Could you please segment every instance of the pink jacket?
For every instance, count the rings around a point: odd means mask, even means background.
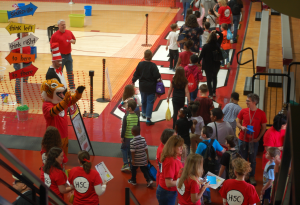
[[[198,21],[199,26],[203,28],[203,19],[205,14],[205,10],[202,6],[201,9],[202,9],[200,18],[197,18],[197,23]]]
[[[194,77],[196,82],[198,82],[203,79],[201,68],[200,69],[197,65],[191,64],[187,65],[184,69],[185,71],[185,75],[188,80],[189,75],[192,73]]]

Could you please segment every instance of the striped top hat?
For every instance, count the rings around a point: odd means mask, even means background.
[[[57,43],[53,43],[51,44],[52,56],[52,61],[58,60],[62,60],[60,51],[59,50],[59,44]]]

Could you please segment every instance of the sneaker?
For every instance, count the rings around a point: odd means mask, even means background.
[[[126,164],[122,166],[121,171],[131,170],[130,169],[130,168],[128,164]]]
[[[142,114],[142,118],[145,119],[146,119],[146,115]]]
[[[128,182],[129,183],[133,185],[136,185],[137,183],[131,179],[129,179]]]
[[[211,199],[207,199],[206,197],[203,197],[203,201],[204,203],[208,203],[211,204]]]
[[[151,179],[148,183],[147,181],[147,187],[150,187],[153,183],[153,181]]]
[[[230,63],[228,61],[227,66],[227,68],[230,68]]]
[[[146,124],[146,125],[150,126],[156,124],[150,120],[148,121],[147,119]]]
[[[224,68],[225,66],[226,65],[221,65],[221,68]]]
[[[257,183],[254,177],[250,177],[250,184],[253,184],[251,185],[256,186]]]
[[[169,66],[169,70],[172,70],[174,68],[170,67]]]
[[[213,96],[209,95],[208,98],[213,99]]]
[[[213,93],[213,97],[216,97],[216,93]]]

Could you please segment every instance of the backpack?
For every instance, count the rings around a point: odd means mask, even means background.
[[[232,152],[228,150],[228,151],[225,152],[229,154],[230,154],[230,158],[229,163],[228,173],[229,179],[235,179],[236,177],[234,173],[234,168],[232,164],[232,160],[236,159],[237,158],[242,158],[240,154],[235,150],[236,151]]]
[[[207,148],[206,149],[203,157],[204,159],[203,167],[205,172],[204,173],[205,175],[208,171],[214,174],[218,173],[217,172],[216,167],[217,164],[216,155],[217,157],[216,153],[215,148],[212,146],[215,139],[211,139],[209,143],[206,141],[200,142],[206,144]]]
[[[158,83],[157,81],[156,88],[156,94],[161,95],[165,94],[165,87],[163,83],[164,82],[159,81]]]
[[[151,180],[156,181],[157,170],[156,169],[150,162],[148,162],[147,169],[148,169],[148,173],[151,179]]]
[[[232,8],[232,14],[235,15],[239,15],[241,10],[239,5],[236,0],[234,2],[234,4]]]
[[[188,79],[188,89],[190,93],[196,90],[197,86],[195,79],[193,75],[193,73],[191,73],[188,77],[187,81]]]

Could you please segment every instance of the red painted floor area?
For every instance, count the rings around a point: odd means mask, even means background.
[[[118,104],[120,100],[125,85],[131,83],[131,77],[130,77],[106,108],[97,119],[84,119],[85,125],[91,141],[105,142],[120,143],[120,136],[121,120],[112,114],[111,113]],[[0,112],[0,133],[14,135],[38,137],[43,137],[46,128],[43,115],[34,114],[30,114],[29,120],[25,122],[19,122],[15,117],[16,113],[8,113]],[[150,127],[145,125],[145,123],[141,123],[142,136],[146,138],[148,145],[158,145],[160,141],[159,139],[162,132],[165,128],[172,128],[172,122],[162,121]],[[215,100],[217,102],[223,107],[229,101],[236,75],[237,67],[236,55],[234,55],[227,82],[227,86],[217,89],[217,96]],[[243,38],[245,34],[245,30],[247,21],[247,17],[250,3],[248,0],[244,0],[244,8],[243,21],[241,24],[241,28],[238,32],[239,38],[237,44],[233,44],[233,48],[236,49],[235,53],[241,49]],[[165,37],[171,29],[168,26],[157,41],[150,50],[155,51],[159,45],[166,45]],[[183,19],[182,14],[182,8],[169,25]],[[76,139],[71,123],[69,121],[69,139]],[[155,109],[159,103],[159,100],[166,99],[168,90],[166,87],[166,94],[165,94],[155,101],[154,108]],[[153,61],[158,65],[169,66],[169,62],[157,61]],[[172,76],[162,74],[163,79],[170,79]]]

